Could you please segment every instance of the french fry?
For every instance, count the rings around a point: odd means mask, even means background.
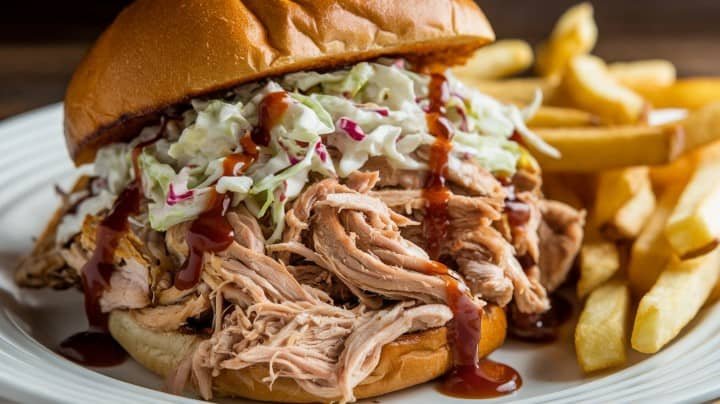
[[[554,79],[532,78],[524,78],[497,80],[483,80],[467,78],[463,78],[463,82],[467,85],[481,92],[490,96],[506,102],[516,103],[525,105],[530,103],[534,100],[538,88],[543,95],[543,99],[548,99],[553,97],[560,81]]]
[[[562,74],[570,60],[576,56],[589,53],[594,47],[597,40],[597,28],[593,16],[593,9],[591,3],[582,3],[567,10],[558,20],[548,41],[540,45],[537,50],[537,57],[536,70],[542,76],[556,76]]]
[[[649,183],[648,167],[641,166],[624,169],[604,172],[599,175],[595,203],[595,211],[594,218],[597,225],[601,227],[613,218],[618,210],[637,194],[641,188],[645,187]]]
[[[676,79],[676,68],[672,63],[666,60],[642,60],[640,61],[613,63],[608,66],[609,72],[618,82],[627,87],[634,90],[639,91],[661,87],[667,87],[672,85]]]
[[[676,183],[687,184],[697,165],[703,161],[720,159],[720,140],[706,145],[697,148],[686,153],[678,159],[668,165],[663,166],[651,167],[650,173],[654,186],[661,188]]]
[[[578,361],[583,371],[590,372],[621,365],[626,362],[628,320],[630,305],[630,295],[627,285],[620,281],[612,281],[600,287],[591,293],[580,316],[575,332],[575,347]]]
[[[616,214],[612,221],[603,226],[603,231],[606,237],[617,240],[625,240],[634,239],[640,232],[654,210],[656,202],[655,196],[648,176],[648,181],[646,185],[641,188],[636,195],[624,205],[621,208]]]
[[[631,341],[633,349],[645,353],[655,353],[677,336],[682,329],[692,320],[708,298],[720,275],[720,250],[716,250],[711,253],[694,259],[683,261],[675,260],[660,275],[657,281],[652,288],[641,300],[639,304],[633,328]]]
[[[673,85],[666,87],[640,88],[635,90],[656,108],[665,108],[672,107],[692,109],[697,109],[713,102],[720,101],[720,78],[710,77],[705,78],[700,77],[696,78],[678,79]]]
[[[713,160],[699,165],[682,193],[676,206],[668,220],[664,233],[669,243],[676,254],[683,259],[687,259],[708,253],[718,245],[718,237],[720,237],[720,212],[718,208],[720,204],[720,179],[717,175],[720,171],[720,160]]]
[[[695,165],[692,159],[684,156],[669,164],[660,166],[650,167],[650,177],[654,187],[658,188],[662,188],[676,184],[685,184],[690,177],[694,169]]]
[[[453,68],[452,71],[458,78],[462,79],[466,77],[480,79],[485,79],[490,80],[503,78],[520,73],[528,69],[533,64],[533,52],[531,47],[526,41],[509,39],[507,40],[501,40],[477,50],[465,65]]]
[[[683,190],[684,183],[674,183],[666,188],[659,199],[658,204],[647,223],[632,246],[628,268],[628,281],[634,295],[641,296],[650,289],[672,258],[672,250],[664,235],[665,225]]]
[[[689,158],[695,163],[695,165],[701,164],[706,161],[710,161],[720,159],[720,139],[711,143],[707,144],[697,148],[685,154]]]
[[[598,227],[602,227],[607,223],[612,221],[618,211],[626,204],[644,187],[649,183],[648,168],[643,166],[604,172],[599,175],[594,207],[594,222]]]
[[[570,127],[594,126],[599,124],[599,118],[591,113],[578,109],[557,107],[545,106],[541,106],[533,117],[527,123],[528,127],[535,128]]]
[[[643,98],[614,79],[609,72],[604,62],[598,57],[587,55],[582,55],[574,58],[569,62],[561,87],[564,92],[575,106],[593,113],[600,117],[603,121],[612,124],[630,124],[638,122],[646,110],[646,102]]]
[[[655,198],[653,193],[647,166],[641,166],[626,169],[609,171],[600,174],[595,202],[594,220],[598,227],[605,236],[611,239],[630,239],[636,237],[651,214],[655,205]]]
[[[692,150],[697,148],[720,140],[720,102],[709,104],[698,110],[691,112],[682,124],[685,132],[685,150]]]
[[[605,240],[595,232],[589,226],[586,230],[585,239],[580,251],[580,277],[577,284],[577,295],[582,298],[610,279],[619,270],[621,265],[620,254],[616,244],[610,241]]]
[[[666,164],[674,160],[681,153],[684,136],[682,131],[677,127],[618,126],[618,127],[572,128],[535,129],[534,131],[548,143],[558,149],[563,156],[558,160],[539,153],[534,154],[544,171],[585,172],[593,172],[633,166]]]

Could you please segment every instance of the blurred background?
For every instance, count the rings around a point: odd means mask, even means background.
[[[50,1],[5,1],[0,16],[0,119],[57,101],[62,100],[65,86],[74,68],[92,42],[129,0],[84,0]],[[599,28],[599,43],[594,53],[610,61],[656,58],[665,58],[675,63],[680,76],[699,75],[717,75],[720,70],[720,0],[594,0],[595,15]],[[476,0],[486,12],[500,39],[518,37],[535,43],[547,36],[556,20],[568,7],[579,2],[571,0]]]

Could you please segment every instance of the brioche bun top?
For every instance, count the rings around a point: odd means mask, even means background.
[[[384,56],[401,56],[419,58],[446,65],[462,62],[475,49],[494,40],[494,33],[482,11],[470,0],[138,0],[124,10],[98,40],[73,75],[65,96],[65,137],[70,154],[76,164],[91,162],[98,147],[114,142],[129,140],[168,107],[186,102],[191,98],[226,90],[243,83],[296,71],[330,68]]]

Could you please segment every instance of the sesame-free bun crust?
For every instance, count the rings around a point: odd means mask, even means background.
[[[448,371],[451,365],[451,356],[446,326],[417,333],[405,335],[383,347],[380,362],[372,373],[354,389],[356,398],[365,398],[377,396],[429,381],[438,377]],[[115,311],[110,316],[109,325],[111,334],[136,361],[157,374],[165,376],[179,365],[202,339],[197,336],[181,334],[176,332],[161,332],[148,329],[136,322],[131,312]],[[223,372],[213,380],[213,389],[217,395],[275,402],[312,402],[325,401],[302,390],[292,379],[280,378],[275,381],[271,390],[261,380],[268,375],[268,367],[255,365],[247,369]],[[479,354],[484,357],[504,343],[507,323],[504,311],[495,305],[491,305],[483,312],[482,337],[479,346]]]
[[[472,51],[494,39],[494,33],[482,11],[470,0],[138,0],[125,9],[101,36],[77,69],[68,87],[65,99],[65,137],[70,154],[76,164],[91,162],[99,146],[135,137],[140,129],[168,107],[186,102],[193,97],[211,94],[251,81],[295,71],[329,68],[388,55],[424,57],[440,63],[451,64],[463,61]]]

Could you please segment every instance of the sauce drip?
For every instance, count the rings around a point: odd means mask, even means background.
[[[448,298],[448,304],[453,314],[453,320],[449,327],[454,369],[461,367],[470,367],[478,365],[478,347],[481,337],[482,314],[463,286],[456,280],[448,276],[446,278],[446,286]],[[442,386],[446,387],[446,381]]]
[[[252,140],[256,145],[267,146],[270,142],[271,136],[270,131],[278,122],[283,113],[287,110],[290,100],[286,92],[282,91],[267,94],[259,104],[258,125],[252,130]]]
[[[448,326],[453,356],[453,369],[445,376],[438,390],[450,396],[469,398],[488,398],[510,393],[518,389],[522,383],[519,375],[514,369],[502,364],[478,357],[478,345],[481,338],[481,325],[482,315],[464,286],[450,275],[447,267],[440,262],[432,261],[422,272],[443,277],[446,285],[447,302],[454,315],[453,319]],[[436,138],[430,149],[429,160],[430,171],[423,193],[426,213],[423,222],[423,231],[428,253],[431,259],[436,260],[440,259],[442,243],[447,237],[449,221],[448,202],[451,195],[445,180],[451,147],[452,128],[445,115],[445,105],[449,96],[449,88],[446,78],[441,74],[431,74],[429,89],[430,104],[426,116],[428,130]]]
[[[123,235],[129,228],[128,218],[138,213],[140,204],[141,194],[138,181],[127,187],[116,200],[111,211],[98,225],[96,233],[96,247],[91,257],[83,267],[81,271],[82,286],[84,293],[84,303],[86,315],[89,325],[89,330],[71,336],[60,344],[60,354],[69,359],[83,365],[92,366],[112,366],[123,362],[127,356],[124,351],[108,333],[108,315],[101,310],[100,299],[104,290],[109,286],[111,277],[116,268],[114,262],[114,253]]]
[[[560,327],[572,317],[573,311],[572,304],[565,298],[560,295],[556,294],[551,296],[551,307],[548,311],[538,314],[528,314],[519,312],[515,305],[510,305],[508,330],[513,337],[520,340],[537,343],[554,341],[558,338]]]
[[[519,132],[516,131],[515,130],[509,139],[515,142],[524,147],[526,147],[525,143],[522,137]]]
[[[110,213],[98,225],[96,235],[96,247],[92,255],[82,269],[82,284],[85,297],[85,311],[90,326],[103,330],[107,330],[107,315],[102,313],[99,301],[104,290],[109,286],[111,277],[116,268],[114,262],[114,253],[122,237],[129,229],[128,217],[139,213],[141,193],[138,183],[134,183],[125,189],[116,200]]]
[[[123,235],[129,230],[129,217],[139,213],[142,196],[142,185],[138,159],[143,148],[157,141],[165,130],[167,122],[163,117],[158,133],[151,139],[141,143],[134,148],[131,153],[135,180],[123,190],[114,203],[109,213],[98,225],[96,231],[96,247],[92,255],[80,271],[84,296],[84,305],[89,327],[87,331],[74,334],[60,343],[59,353],[70,360],[86,366],[105,367],[120,364],[126,359],[127,354],[108,332],[108,315],[101,310],[100,299],[105,289],[109,287],[112,275],[116,269],[114,262],[115,252]]]
[[[174,285],[177,289],[186,290],[195,286],[200,279],[205,252],[219,252],[224,250],[232,243],[234,236],[233,228],[224,216],[225,197],[213,191],[211,198],[210,208],[201,214],[192,223],[187,233],[186,238],[189,249],[189,255],[175,276]]]
[[[435,141],[431,146],[429,158],[429,174],[423,193],[426,214],[423,223],[423,231],[428,253],[433,260],[437,260],[441,253],[441,242],[447,238],[447,233],[449,221],[448,204],[450,193],[445,184],[449,154],[451,147],[451,138],[452,134],[451,127],[445,116],[445,104],[449,97],[449,88],[445,76],[436,73],[431,75],[429,90],[430,105],[426,114],[426,119],[429,132],[435,136]]]
[[[193,221],[186,236],[187,244],[189,248],[189,255],[175,276],[174,285],[177,289],[184,290],[192,288],[199,282],[202,270],[204,256],[205,252],[220,252],[228,248],[234,239],[234,230],[224,215],[228,200],[213,188],[210,198],[209,208]],[[228,155],[223,162],[223,176],[231,176],[242,174],[257,158],[259,152],[251,134],[246,134],[239,140],[244,152]],[[270,93],[266,98],[270,96],[277,93]]]

